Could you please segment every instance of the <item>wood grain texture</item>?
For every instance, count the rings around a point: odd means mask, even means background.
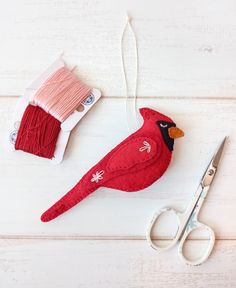
[[[148,1],[116,0],[10,0],[0,2],[0,194],[0,288],[30,287],[61,288],[71,287],[108,288],[165,288],[211,288],[236,287],[235,267],[236,251],[236,196],[235,192],[236,182],[235,174],[236,162],[236,72],[235,68],[236,56],[236,2],[232,0],[192,0],[172,1],[152,0]],[[39,219],[41,213],[73,186],[85,172],[113,147],[129,134],[125,112],[125,90],[122,72],[120,44],[121,35],[125,24],[127,9],[133,18],[132,23],[137,35],[140,58],[140,69],[138,93],[138,106],[151,106],[171,116],[186,133],[184,138],[176,142],[173,160],[169,169],[163,178],[146,190],[136,193],[124,193],[102,188],[63,216],[50,223],[41,223]],[[9,125],[18,98],[12,96],[22,95],[27,85],[62,53],[69,66],[77,65],[76,73],[85,82],[102,90],[104,97],[73,131],[63,164],[59,166],[53,166],[43,159],[22,153],[13,153],[8,150]],[[204,168],[224,134],[229,136],[219,172],[200,215],[200,220],[214,229],[218,240],[212,255],[204,265],[192,268],[184,265],[179,260],[176,249],[160,254],[148,247],[145,237],[147,225],[155,211],[166,205],[184,210],[193,195]],[[127,33],[125,37],[125,59],[130,87],[134,87],[134,49],[131,34]],[[199,253],[207,235],[203,233],[193,234],[187,246],[188,253]],[[169,217],[165,225],[160,223],[160,229],[154,231],[154,238],[169,239],[175,222]]]
[[[139,106],[150,106],[170,115],[186,133],[185,137],[176,141],[173,160],[166,174],[158,181],[150,187],[137,193],[125,193],[109,189],[102,188],[65,214],[61,217],[49,223],[41,223],[39,219],[42,212],[52,204],[75,184],[86,171],[119,142],[130,133],[127,126],[123,99],[103,98],[82,121],[73,133],[66,154],[66,158],[61,166],[53,166],[44,159],[20,152],[10,152],[5,148],[0,159],[1,186],[3,190],[0,196],[0,235],[70,236],[89,236],[93,237],[106,236],[144,238],[147,224],[154,212],[162,206],[171,205],[179,209],[185,209],[194,193],[204,169],[218,144],[224,135],[230,135],[218,174],[206,202],[202,210],[201,219],[214,229],[218,239],[232,239],[236,237],[235,214],[235,204],[236,198],[234,188],[236,184],[234,174],[236,167],[235,157],[236,147],[235,137],[236,103],[232,100],[204,100],[170,99],[139,99]],[[9,120],[17,100],[9,98],[2,98],[0,108],[0,138],[2,148],[8,141],[7,129]],[[158,233],[164,238],[170,236],[168,228]],[[169,221],[170,228],[173,228],[172,221]]]
[[[67,0],[25,0],[21,1],[12,0],[2,3],[0,14],[1,23],[0,28],[1,41],[0,56],[0,95],[18,95],[23,93],[26,86],[40,73],[64,50],[65,58],[70,65],[78,65],[77,74],[90,85],[101,88],[105,96],[124,96],[125,92],[122,73],[120,50],[120,38],[126,19],[125,15],[127,8],[131,13],[134,19],[133,24],[137,34],[140,57],[140,69],[139,96],[236,97],[236,81],[235,62],[236,38],[235,34],[236,24],[236,4],[234,0],[216,0],[212,6],[212,0],[186,0],[179,2],[171,0],[164,1],[160,0],[142,1],[137,2],[132,0],[125,1],[99,0],[92,1],[82,0],[77,1]],[[128,49],[126,59],[131,81],[134,74],[132,47],[130,41],[130,34],[127,40]]]
[[[88,288],[92,287],[105,288],[127,288],[125,287],[138,288],[142,287],[149,288],[174,288],[178,287],[187,288],[193,287],[198,288],[212,287],[216,288],[231,287],[236,287],[235,265],[236,249],[236,241],[217,241],[215,250],[208,262],[201,266],[195,267],[189,267],[184,265],[180,260],[175,249],[160,254],[148,247],[145,241],[87,241],[25,240],[0,240],[0,283],[1,287],[13,288],[38,287],[81,287]],[[202,241],[192,241],[189,244],[194,252],[199,252]]]

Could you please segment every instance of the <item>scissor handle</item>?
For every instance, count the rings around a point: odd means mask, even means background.
[[[189,228],[189,226],[187,226],[185,231],[181,237],[178,248],[178,252],[181,259],[187,264],[192,266],[196,266],[201,264],[206,261],[211,253],[214,246],[215,240],[215,234],[213,230],[208,226],[200,222],[196,221],[194,226],[193,228]],[[186,240],[190,233],[196,230],[201,228],[203,228],[208,231],[209,235],[209,242],[205,252],[203,255],[195,260],[191,260],[186,257],[183,251],[183,247]]]
[[[174,209],[169,207],[166,207],[161,209],[156,213],[155,213],[149,225],[147,230],[146,237],[147,241],[152,248],[156,250],[167,250],[171,248],[178,242],[180,234],[179,232],[181,217],[182,213],[179,212]],[[178,222],[178,227],[176,233],[174,237],[171,241],[169,245],[164,246],[160,246],[153,242],[152,238],[151,237],[152,230],[156,222],[161,215],[167,212],[172,212],[177,216]]]

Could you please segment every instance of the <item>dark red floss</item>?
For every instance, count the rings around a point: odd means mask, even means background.
[[[61,128],[60,129],[61,122],[38,106],[34,106],[29,104],[26,109],[23,115],[19,129],[15,145],[15,150],[21,150],[28,153],[34,154],[34,155],[46,158],[51,159],[53,158],[59,133]]]

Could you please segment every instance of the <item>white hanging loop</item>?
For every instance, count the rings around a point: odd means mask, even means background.
[[[128,127],[131,131],[136,129],[140,127],[140,126],[137,109],[137,97],[138,85],[139,63],[139,56],[138,52],[137,39],[133,28],[131,24],[131,19],[127,14],[127,21],[122,34],[121,42],[121,46],[122,66],[126,89],[126,111],[127,123]],[[133,92],[134,93],[130,93],[130,89],[129,89],[127,73],[125,65],[124,44],[124,38],[125,34],[128,29],[129,28],[132,34],[134,42],[135,48],[135,71],[136,69],[135,76],[135,86]]]

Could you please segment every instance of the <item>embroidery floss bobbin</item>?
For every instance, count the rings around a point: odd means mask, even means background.
[[[38,106],[34,106],[29,104],[26,108],[22,118],[21,123],[15,145],[15,150],[21,150],[25,152],[29,153],[45,158],[51,159],[54,155],[57,140],[60,130],[61,122]]]
[[[63,67],[58,70],[50,77],[43,84],[34,96],[33,103],[39,106],[49,113],[61,122],[65,121],[76,109],[91,93],[91,88],[78,79],[78,78],[72,71],[65,67]]]
[[[33,105],[29,104],[24,113],[18,133],[15,145],[15,149],[24,151],[44,158],[53,159],[56,144],[60,130],[60,126],[76,109],[91,93],[91,88],[78,79],[78,77],[69,69],[63,66],[57,70],[50,76],[46,80],[37,91],[32,100]]]

